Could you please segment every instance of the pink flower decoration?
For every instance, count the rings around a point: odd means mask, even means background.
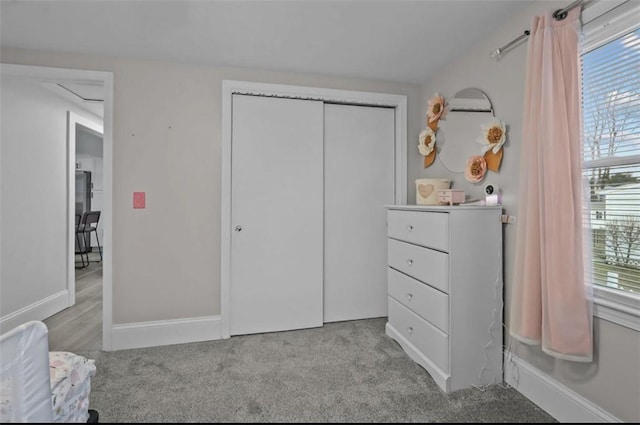
[[[480,182],[484,178],[486,171],[487,166],[486,161],[483,156],[471,156],[467,161],[465,171],[465,177],[469,182],[474,183]]]
[[[428,101],[427,118],[429,123],[443,119],[447,111],[446,111],[444,98],[437,93]]]

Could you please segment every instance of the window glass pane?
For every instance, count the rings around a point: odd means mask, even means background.
[[[584,174],[590,185],[590,210],[585,213],[586,223],[591,227],[594,283],[626,291],[640,293],[640,28],[582,56],[583,134]]]

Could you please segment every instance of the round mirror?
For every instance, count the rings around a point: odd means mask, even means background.
[[[464,172],[467,160],[471,156],[481,155],[482,145],[477,141],[482,135],[482,126],[488,124],[494,116],[493,108],[489,99],[483,91],[475,88],[467,88],[457,92],[448,102],[449,111],[444,119],[440,121],[437,136],[437,143],[440,148],[438,157],[445,168],[453,172]]]

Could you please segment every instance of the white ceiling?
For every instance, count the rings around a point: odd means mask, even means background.
[[[479,39],[495,30],[504,20],[523,9],[531,1],[519,0],[445,0],[435,1],[376,0],[220,1],[208,0],[190,1],[98,0],[72,1],[62,0],[46,1],[0,0],[0,42],[3,47],[8,47],[129,57],[189,63],[288,71],[414,83],[426,82],[432,73],[472,46]]]

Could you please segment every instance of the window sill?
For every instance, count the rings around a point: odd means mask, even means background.
[[[640,332],[640,296],[599,286],[594,285],[593,289],[594,299],[594,316]]]

